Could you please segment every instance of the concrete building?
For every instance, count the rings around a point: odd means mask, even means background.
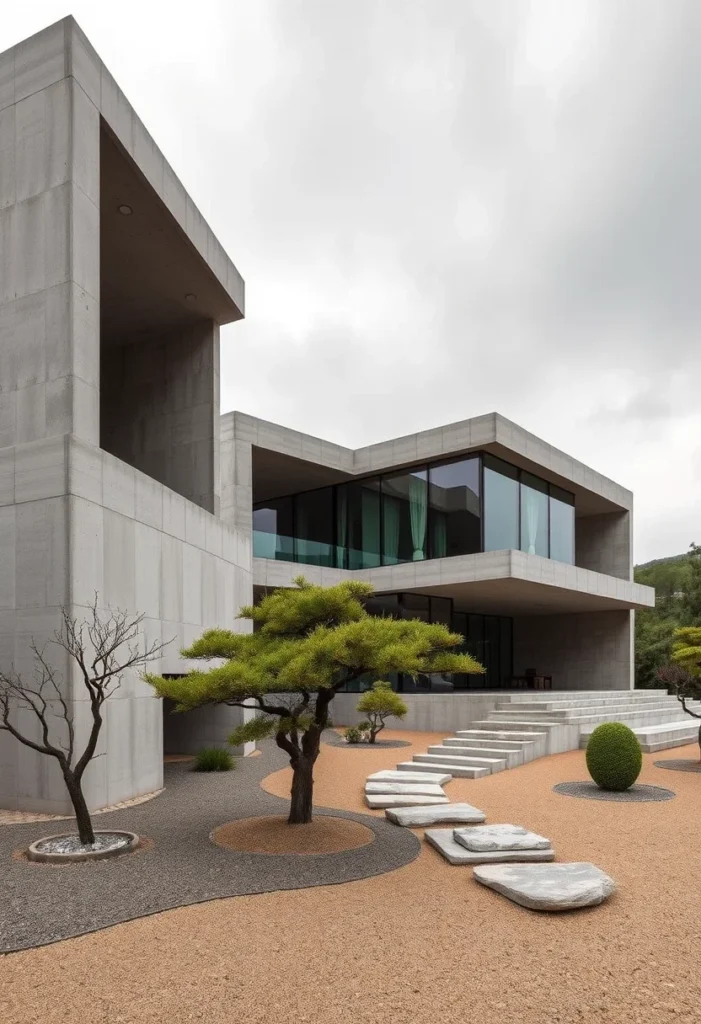
[[[448,728],[472,721],[513,688],[550,685],[557,690],[626,690],[632,687],[633,609],[653,605],[654,593],[632,582],[632,494],[494,413],[354,451],[238,413],[219,416],[219,327],[244,314],[244,282],[116,83],[71,17],[0,54],[0,657],[3,666],[30,671],[29,641],[47,639],[57,627],[62,606],[80,617],[97,591],[101,605],[145,614],[148,636],[173,640],[157,670],[179,674],[188,668],[177,651],[209,625],[247,628],[234,614],[270,587],[288,586],[298,572],[324,584],[347,578],[366,578],[378,588],[373,611],[438,619],[457,628],[487,669],[485,677],[393,681],[412,704],[410,725]],[[93,809],[161,788],[163,752],[187,751],[223,739],[242,713],[223,707],[180,718],[167,717],[147,686],[134,676],[108,704],[100,757],[90,767],[85,788]],[[54,764],[0,732],[0,806],[55,812],[70,806]],[[85,718],[84,695],[68,664],[59,664],[79,729]],[[353,694],[337,697],[336,721],[352,713]]]

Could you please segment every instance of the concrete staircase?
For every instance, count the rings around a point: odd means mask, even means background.
[[[457,777],[478,778],[526,763],[538,757],[586,746],[589,735],[599,723],[609,721],[625,722],[635,732],[644,751],[651,752],[696,741],[700,723],[683,712],[676,698],[661,690],[533,692],[505,693],[487,719],[472,723],[472,727],[429,747],[427,753],[414,755],[413,761],[397,764],[399,771],[447,772]],[[697,701],[690,706],[701,711],[701,704]]]

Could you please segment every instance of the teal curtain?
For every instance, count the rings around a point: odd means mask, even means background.
[[[363,567],[374,567],[380,565],[380,532],[379,509],[379,496],[377,492],[363,489],[361,499],[362,515],[362,557]]]
[[[384,540],[383,560],[384,564],[396,564],[398,560],[399,542],[400,508],[399,502],[393,497],[385,495],[383,499]]]
[[[409,483],[410,515],[411,532],[413,549],[413,560],[420,560],[425,558],[425,546],[427,519],[427,487],[426,480],[416,476],[411,476]]]
[[[447,553],[447,518],[445,513],[436,511],[434,508],[432,516],[433,530],[433,549],[430,555],[434,558],[439,558],[446,557]]]
[[[340,486],[337,488],[336,521],[336,538],[337,542],[336,551],[336,566],[341,568],[345,567],[345,554],[347,542],[348,502],[347,490],[345,486]]]

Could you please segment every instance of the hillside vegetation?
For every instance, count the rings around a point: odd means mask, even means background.
[[[670,661],[674,630],[681,625],[701,625],[701,547],[693,543],[687,553],[654,560],[635,567],[634,577],[636,582],[656,588],[656,608],[636,611],[635,622],[635,683],[637,687],[651,687],[659,684],[656,680],[657,670]]]

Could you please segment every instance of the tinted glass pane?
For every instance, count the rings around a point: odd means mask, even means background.
[[[575,510],[573,504],[567,503],[551,493],[550,498],[550,558],[559,561],[574,564],[575,558]]]
[[[480,480],[479,457],[429,467],[429,517],[431,542],[430,557],[437,558],[479,552],[481,543],[479,486]]]
[[[296,561],[309,564],[329,566],[334,564],[333,489],[329,487],[300,494],[296,497],[295,516]]]
[[[430,597],[430,604],[431,622],[444,624],[450,628],[452,617],[452,600],[448,598]]]
[[[383,564],[389,565],[408,561],[425,559],[426,555],[428,512],[427,477],[426,469],[382,478],[383,552]]]
[[[258,504],[253,511],[253,556],[281,560],[294,560],[293,521],[293,501],[292,496]]]
[[[419,619],[426,622],[430,621],[430,608],[429,599],[427,596],[411,594],[403,594],[401,600],[404,618]]]
[[[501,686],[499,664],[500,646],[499,619],[494,616],[485,616],[484,666],[486,670],[485,687],[494,688]]]
[[[521,477],[520,491],[521,513],[521,533],[520,544],[521,550],[527,553],[548,557],[548,487],[546,483],[524,472]]]
[[[349,569],[356,569],[376,567],[380,565],[380,504],[379,479],[347,484],[348,500],[347,516],[348,536],[347,564]]]
[[[519,486],[516,469],[490,456],[484,456],[484,551],[519,548]]]
[[[500,638],[500,684],[505,687],[509,686],[513,673],[512,636],[512,618],[500,618],[499,622]]]

